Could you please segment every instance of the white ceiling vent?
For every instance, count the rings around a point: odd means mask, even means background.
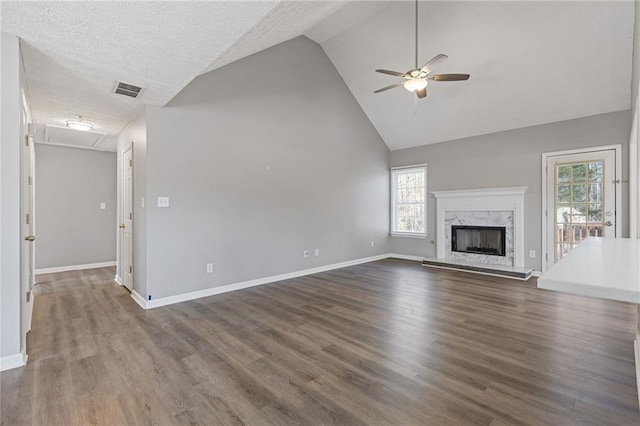
[[[113,91],[114,93],[134,98],[138,98],[142,93],[144,89],[138,86],[117,81],[114,87]]]

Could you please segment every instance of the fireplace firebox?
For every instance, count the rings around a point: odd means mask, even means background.
[[[476,226],[451,225],[451,250],[455,252],[470,253],[497,256],[506,256],[506,227]]]

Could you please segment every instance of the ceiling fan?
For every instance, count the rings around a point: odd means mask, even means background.
[[[415,92],[418,98],[423,98],[427,96],[427,86],[429,80],[436,81],[454,81],[469,80],[470,74],[432,74],[432,67],[438,63],[448,58],[448,56],[442,53],[437,55],[425,64],[422,68],[418,68],[418,0],[415,0],[415,68],[404,73],[382,69],[376,69],[375,71],[381,73],[404,78],[404,80],[374,91],[374,93],[379,93],[396,87],[403,86],[409,91]]]

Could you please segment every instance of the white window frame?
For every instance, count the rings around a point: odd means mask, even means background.
[[[390,170],[390,183],[391,189],[390,193],[391,197],[390,203],[391,211],[390,235],[396,237],[423,238],[427,238],[427,168],[428,164],[417,164],[408,166],[392,167]],[[424,209],[423,207],[424,215],[423,222],[425,227],[424,232],[414,232],[398,231],[395,229],[396,225],[396,219],[397,207],[396,203],[397,197],[397,177],[399,172],[415,172],[420,170],[424,172],[424,192],[423,197]]]

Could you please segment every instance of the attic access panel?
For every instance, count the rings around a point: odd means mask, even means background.
[[[43,138],[42,139],[42,143],[49,144],[85,148],[92,148],[98,144],[102,139],[106,137],[104,133],[74,130],[69,128],[50,125],[46,125]]]

